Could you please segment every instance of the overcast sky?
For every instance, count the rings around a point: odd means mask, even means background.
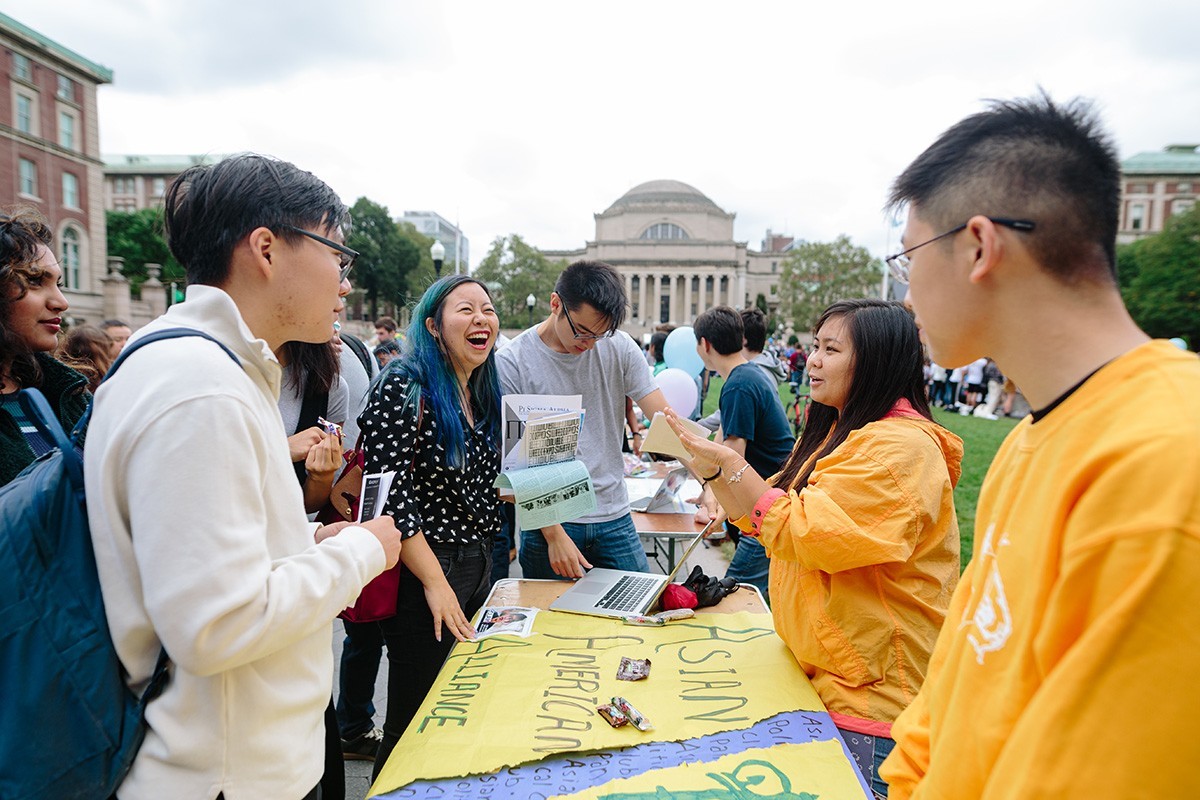
[[[157,0],[0,0],[3,12],[114,72],[114,83],[99,90],[103,153],[269,153],[292,161],[332,184],[348,204],[363,194],[393,211],[433,210],[461,224],[476,265],[494,238],[516,232],[543,249],[579,248],[595,234],[593,217],[637,183],[672,178],[694,186],[736,217],[735,237],[758,249],[766,228],[811,240],[829,240],[843,232],[881,257],[898,237],[880,211],[890,182],[938,133],[991,98],[1029,95],[1042,85],[1058,100],[1083,94],[1096,100],[1123,157],[1174,143],[1200,143],[1200,3],[1186,0],[1091,0],[1087,2],[696,2],[461,2]]]

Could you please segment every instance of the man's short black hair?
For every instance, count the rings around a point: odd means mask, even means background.
[[[693,331],[697,340],[706,339],[719,354],[725,356],[742,351],[744,337],[742,316],[729,306],[717,306],[702,313],[693,323]]]
[[[989,110],[968,117],[948,129],[895,180],[887,206],[894,211],[906,204],[915,204],[921,219],[935,228],[936,234],[951,229],[975,215],[1031,220],[1037,225],[1032,232],[1020,234],[1041,266],[1064,281],[1079,279],[1116,281],[1115,243],[1120,205],[1120,167],[1111,138],[1102,130],[1091,104],[1078,98],[1065,104],[1056,104],[1044,92],[1033,98],[990,102]]]
[[[593,307],[607,322],[608,330],[617,330],[624,321],[627,307],[627,299],[622,278],[615,268],[606,263],[598,261],[577,261],[566,268],[558,278],[554,290],[570,312],[575,311],[584,303]]]
[[[650,341],[649,347],[650,353],[656,364],[664,361],[664,349],[665,343],[669,334],[660,331],[653,334]]]
[[[748,350],[755,353],[761,353],[765,348],[767,333],[765,316],[759,307],[741,310],[741,317],[743,325],[744,346]]]
[[[306,229],[341,230],[346,234],[349,224],[349,212],[336,193],[321,180],[287,162],[256,154],[231,156],[215,164],[193,166],[179,175],[169,188],[164,199],[164,224],[171,252],[185,269],[188,284],[220,285],[228,278],[233,251],[255,228],[265,227],[292,243],[303,237],[285,226],[290,225]]]
[[[102,322],[99,327],[105,330],[118,327],[131,327],[128,322],[118,319],[109,319]]]

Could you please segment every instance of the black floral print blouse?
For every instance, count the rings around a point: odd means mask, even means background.
[[[402,408],[409,381],[397,372],[387,376],[359,418],[366,475],[393,469],[396,473],[383,513],[391,514],[405,539],[421,530],[431,544],[469,544],[493,539],[500,529],[499,501],[493,484],[500,470],[500,454],[487,440],[481,425],[471,430],[460,410],[459,417],[464,426],[465,463],[462,467],[451,467],[447,453],[437,441],[437,421],[428,396],[424,397],[418,431],[418,407]]]

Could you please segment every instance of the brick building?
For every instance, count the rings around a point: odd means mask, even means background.
[[[22,204],[36,206],[49,220],[55,235],[54,248],[63,269],[66,296],[72,308],[67,315],[77,320],[97,321],[102,318],[106,249],[106,239],[97,109],[97,87],[112,82],[112,72],[0,13],[0,60],[6,77],[0,83],[0,150],[0,205]]]
[[[1117,241],[1123,244],[1163,231],[1166,220],[1172,216],[1185,213],[1193,207],[1200,190],[1200,144],[1167,145],[1163,151],[1140,153],[1122,162],[1122,202]]]
[[[166,189],[177,176],[192,166],[215,163],[225,157],[221,155],[120,155],[104,154],[104,177],[103,200],[105,209],[111,211],[132,212],[148,208],[161,207]]]

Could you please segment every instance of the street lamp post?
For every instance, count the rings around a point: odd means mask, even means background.
[[[445,254],[445,248],[440,241],[435,240],[431,248],[430,253],[434,263],[435,273],[436,278],[440,278],[442,268]]]
[[[529,319],[529,327],[532,327],[533,323],[533,314],[536,303],[536,298],[534,294],[530,293],[526,299],[526,304],[528,309]]]

